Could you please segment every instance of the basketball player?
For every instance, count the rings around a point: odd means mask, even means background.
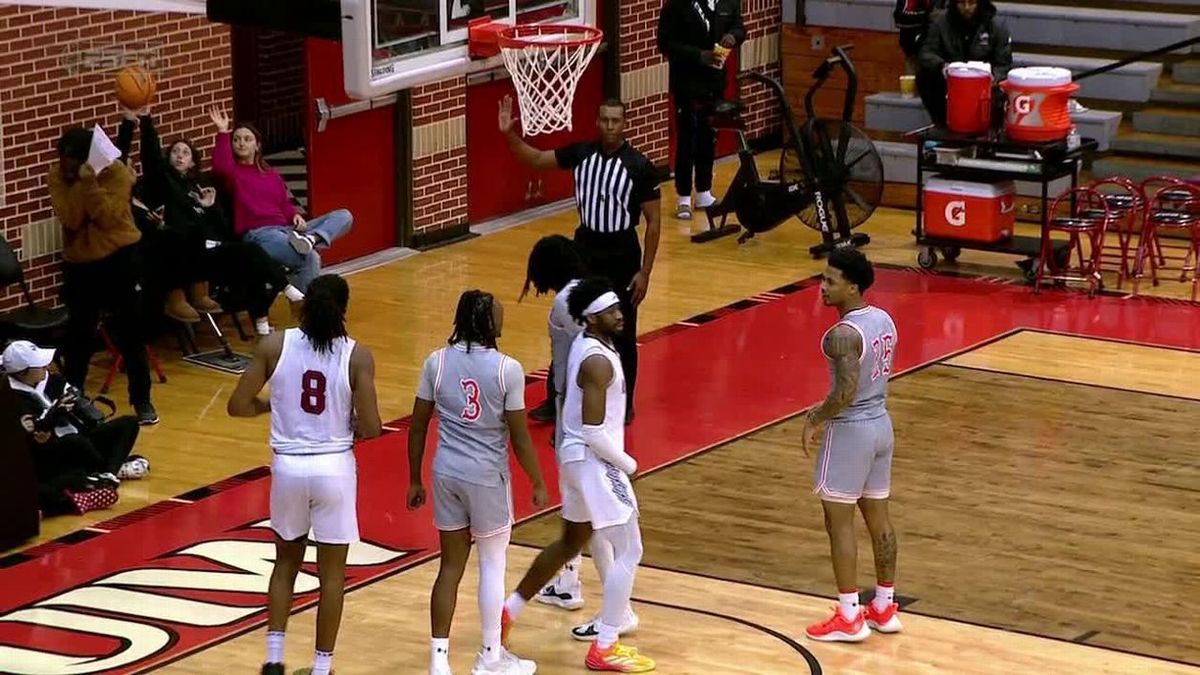
[[[320,593],[312,675],[329,675],[343,607],[345,564],[349,545],[359,539],[356,505],[357,481],[353,447],[355,438],[376,438],[382,431],[376,398],[373,357],[367,349],[348,337],[344,320],[350,294],[346,281],[335,275],[320,275],[311,284],[300,311],[300,326],[264,337],[226,406],[230,415],[243,417],[271,414],[270,444],[274,452],[270,500],[271,527],[275,531],[276,557],[269,587],[269,619],[263,675],[283,675],[284,636],[292,604],[295,580],[305,556],[309,534],[316,544]],[[269,383],[271,393],[266,401],[257,395]]]
[[[885,634],[901,631],[897,603],[893,602],[897,543],[888,512],[894,441],[892,423],[886,408],[887,387],[897,341],[895,323],[885,310],[868,305],[862,296],[874,282],[873,266],[860,251],[844,247],[831,254],[821,283],[822,302],[839,310],[839,321],[823,335],[822,349],[832,372],[833,388],[825,401],[807,415],[803,436],[805,454],[824,429],[814,477],[814,492],[821,497],[840,602],[831,619],[808,627],[806,635],[815,640],[857,642],[868,638],[872,628]],[[856,506],[862,513],[872,538],[877,578],[874,600],[864,609],[860,608],[856,576],[857,556],[854,522]]]
[[[413,408],[409,438],[410,485],[407,500],[410,509],[420,508],[426,501],[422,467],[428,424],[436,408],[439,420],[438,440],[433,469],[434,522],[440,534],[441,552],[439,572],[431,593],[431,675],[452,675],[448,657],[450,631],[459,587],[474,540],[479,556],[478,598],[484,643],[472,669],[472,675],[530,675],[538,669],[532,661],[518,659],[501,645],[501,616],[503,607],[507,552],[513,520],[507,444],[511,435],[515,455],[533,485],[534,506],[543,507],[548,498],[527,425],[524,396],[524,371],[519,363],[496,349],[503,323],[503,306],[485,291],[469,290],[460,295],[449,345],[431,353],[425,362]]]
[[[527,277],[521,297],[528,295],[531,285],[538,296],[553,290],[556,295],[547,321],[552,353],[550,388],[555,394],[555,419],[561,413],[565,392],[567,362],[572,342],[584,328],[571,317],[568,307],[569,294],[583,276],[583,263],[574,243],[563,235],[550,235],[539,240],[531,250],[527,267]],[[565,565],[556,578],[535,596],[539,602],[574,611],[583,607],[584,601],[579,571],[583,556],[578,555]],[[602,538],[592,537],[590,542],[592,557],[602,584],[612,564],[613,557],[612,548]],[[593,641],[596,636],[596,618],[572,629],[572,636],[583,641]],[[636,615],[629,610],[624,626],[627,631],[635,627]],[[560,447],[562,424],[556,424],[554,440],[555,447]]]
[[[588,278],[573,286],[567,300],[570,315],[585,328],[573,341],[567,361],[564,404],[560,421],[562,429],[556,455],[560,465],[563,529],[559,539],[541,552],[506,604],[503,619],[505,636],[526,605],[564,564],[578,554],[591,537],[600,538],[612,547],[613,563],[604,580],[603,602],[594,640],[584,662],[589,669],[618,672],[645,672],[655,669],[654,661],[619,642],[642,553],[637,504],[629,476],[636,472],[637,462],[624,451],[625,380],[613,339],[625,328],[619,299],[607,279]]]

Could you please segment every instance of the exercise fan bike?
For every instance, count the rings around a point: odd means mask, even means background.
[[[814,80],[805,97],[806,121],[799,130],[781,84],[769,77],[751,70],[739,75],[739,80],[753,80],[770,88],[780,109],[784,138],[778,169],[768,181],[761,177],[740,116],[743,106],[738,101],[720,101],[713,107],[713,128],[737,132],[739,168],[724,198],[706,211],[708,230],[692,235],[692,242],[701,243],[745,230],[738,239],[739,244],[776,227],[793,216],[822,235],[822,242],[808,250],[817,259],[842,246],[865,246],[870,240],[867,234],[851,232],[871,216],[882,199],[884,180],[882,160],[875,145],[864,132],[851,124],[859,79],[847,52],[853,45],[833,48],[833,55],[824,61],[814,73]],[[842,118],[837,120],[817,118],[814,106],[815,95],[838,66],[846,73],[848,79]],[[737,224],[726,223],[730,213],[737,215]]]

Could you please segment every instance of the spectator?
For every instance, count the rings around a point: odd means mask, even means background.
[[[917,74],[917,59],[920,45],[931,21],[931,15],[945,8],[945,0],[897,0],[893,15],[895,25],[899,32],[899,41],[906,60],[906,74],[913,75]]]
[[[84,476],[87,487],[116,488],[123,479],[142,478],[149,470],[149,461],[131,453],[138,436],[139,426],[136,417],[126,416],[98,423],[91,416],[80,413],[79,406],[85,404],[78,392],[60,377],[49,372],[55,350],[40,348],[28,341],[14,341],[4,350],[1,363],[10,387],[17,396],[22,425],[30,435],[34,463],[40,483],[53,483],[71,476]]]
[[[156,424],[160,419],[150,399],[151,382],[141,316],[142,292],[142,263],[137,245],[142,236],[134,222],[131,206],[131,193],[136,177],[132,169],[123,161],[114,161],[97,174],[87,161],[93,137],[93,131],[77,127],[66,130],[57,143],[58,160],[48,171],[48,185],[53,210],[63,230],[62,298],[69,312],[65,348],[65,373],[67,381],[82,391],[84,387],[102,311],[108,311],[105,325],[123,358],[129,382],[129,397],[140,425]]]
[[[997,11],[991,0],[950,0],[947,9],[932,21],[919,49],[917,86],[921,99],[933,122],[940,126],[945,126],[947,85],[944,70],[949,63],[964,61],[982,61],[991,64],[993,81],[997,86],[993,92],[993,120],[1002,115],[1004,98],[997,85],[1005,78],[1012,65],[1011,36],[1005,24],[996,17]]]
[[[223,311],[217,303],[208,298],[208,281],[230,289],[254,320],[257,334],[265,335],[270,332],[268,312],[276,296],[286,289],[291,297],[301,298],[299,291],[288,284],[282,265],[272,260],[261,247],[235,239],[214,187],[206,183],[198,169],[202,159],[201,151],[187,139],[175,139],[164,154],[159,136],[148,111],[140,111],[143,177],[142,197],[150,211],[162,214],[149,241],[151,251],[149,263],[166,282],[192,279],[192,306],[179,306],[178,301],[186,298],[167,299],[168,315],[180,320],[199,320],[196,309],[209,313]]]
[[[290,270],[290,282],[302,293],[306,292],[309,284],[321,273],[321,261],[317,249],[326,248],[350,229],[354,220],[347,210],[337,210],[308,222],[297,210],[282,177],[267,165],[262,155],[262,138],[260,133],[247,123],[233,128],[228,116],[224,111],[214,108],[210,115],[218,131],[212,169],[230,191],[233,203],[235,233],[245,241],[260,246],[271,258]],[[294,303],[302,298],[289,296]]]
[[[676,218],[691,219],[693,180],[697,193],[696,208],[708,208],[717,202],[711,191],[716,137],[709,118],[713,103],[722,97],[725,86],[724,55],[746,39],[739,0],[666,0],[660,15],[658,30],[658,47],[669,62],[669,87],[675,107],[676,125],[675,187],[678,196]]]

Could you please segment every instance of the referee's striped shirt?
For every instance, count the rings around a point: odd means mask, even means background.
[[[642,203],[660,198],[660,192],[654,168],[647,158],[626,142],[612,154],[605,154],[599,142],[573,144],[556,150],[556,158],[560,168],[573,170],[577,207],[582,227],[598,233],[615,233],[634,229],[639,222]]]

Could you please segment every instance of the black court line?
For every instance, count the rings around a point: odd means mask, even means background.
[[[979,366],[946,362],[938,365],[947,368],[951,368],[1019,378],[1051,383],[1055,383],[1102,390],[1117,393],[1126,393],[1200,404],[1200,397],[1192,397],[1181,395],[1147,391],[1116,386],[1084,382],[1063,378],[1025,373]]]
[[[1090,639],[1101,632],[1096,630],[1092,630],[1084,633],[1072,639],[1072,642],[1080,643],[1081,644],[1086,643]]]

